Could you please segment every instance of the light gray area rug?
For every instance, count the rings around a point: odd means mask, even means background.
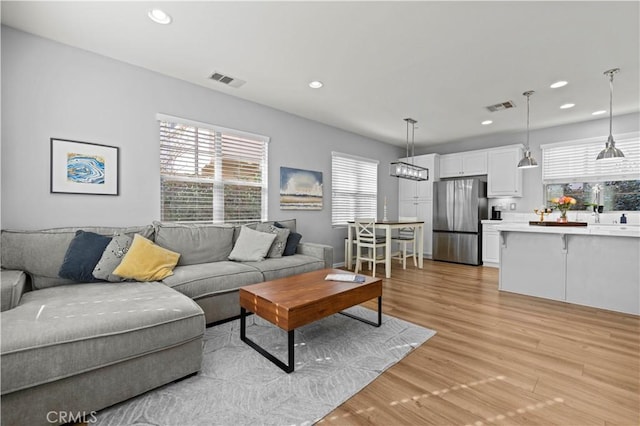
[[[342,315],[337,314],[295,330],[295,371],[288,375],[239,339],[239,320],[206,329],[204,339],[204,357],[201,372],[187,379],[159,388],[98,413],[97,425],[230,425],[309,425],[321,419],[417,347],[433,336],[436,332],[384,314],[382,326],[377,328]],[[248,318],[247,336],[286,362],[287,333],[254,315]],[[354,307],[347,311],[374,321],[378,313],[361,307]]]

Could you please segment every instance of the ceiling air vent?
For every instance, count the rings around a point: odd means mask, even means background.
[[[505,101],[507,102],[502,102],[497,104],[491,105],[485,108],[491,112],[494,112],[503,110],[516,107],[515,106],[515,104],[511,101]]]
[[[218,72],[214,72],[209,78],[220,83],[236,88],[241,86],[246,83],[246,81],[231,77]]]

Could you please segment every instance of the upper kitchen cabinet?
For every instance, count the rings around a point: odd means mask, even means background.
[[[400,178],[398,179],[399,189],[398,196],[399,200],[432,200],[432,195],[433,181],[438,179],[438,170],[439,162],[438,160],[439,154],[428,154],[424,155],[415,156],[409,159],[405,158],[399,160],[413,164],[429,169],[429,179],[426,181],[414,181]]]
[[[488,171],[487,166],[487,151],[470,151],[461,153],[449,154],[440,156],[440,178],[456,177],[482,175],[486,175]]]
[[[523,197],[522,170],[516,166],[523,155],[523,147],[520,145],[513,145],[502,148],[488,151],[487,195],[489,198],[508,197]]]

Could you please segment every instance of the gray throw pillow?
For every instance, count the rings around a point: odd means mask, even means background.
[[[260,232],[270,233],[276,235],[275,239],[271,246],[267,255],[268,258],[279,258],[283,256],[283,253],[286,247],[287,239],[290,233],[290,230],[286,228],[280,228],[270,224],[262,223],[257,225],[256,230]]]
[[[112,273],[119,265],[132,243],[132,238],[124,234],[115,234],[110,243],[109,243],[93,271],[93,277],[111,282],[117,282],[124,281],[124,279]]]
[[[238,238],[229,256],[229,260],[242,261],[263,261],[277,235],[253,230],[245,226],[243,226],[240,231]]]

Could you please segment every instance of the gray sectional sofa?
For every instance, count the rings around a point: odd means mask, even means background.
[[[154,223],[148,226],[125,228],[65,228],[36,231],[2,231],[0,244],[1,252],[2,311],[0,315],[1,337],[1,425],[62,423],[92,418],[92,413],[162,385],[199,372],[202,356],[202,337],[205,325],[229,320],[239,315],[238,287],[333,266],[332,247],[305,242],[298,245],[295,254],[252,262],[226,261],[238,237],[240,227]],[[118,233],[129,235],[139,234],[161,246],[181,254],[180,260],[171,275],[159,282],[105,282],[79,283],[57,276],[68,248],[78,229],[108,236]],[[295,219],[279,222],[292,231],[296,229]]]

